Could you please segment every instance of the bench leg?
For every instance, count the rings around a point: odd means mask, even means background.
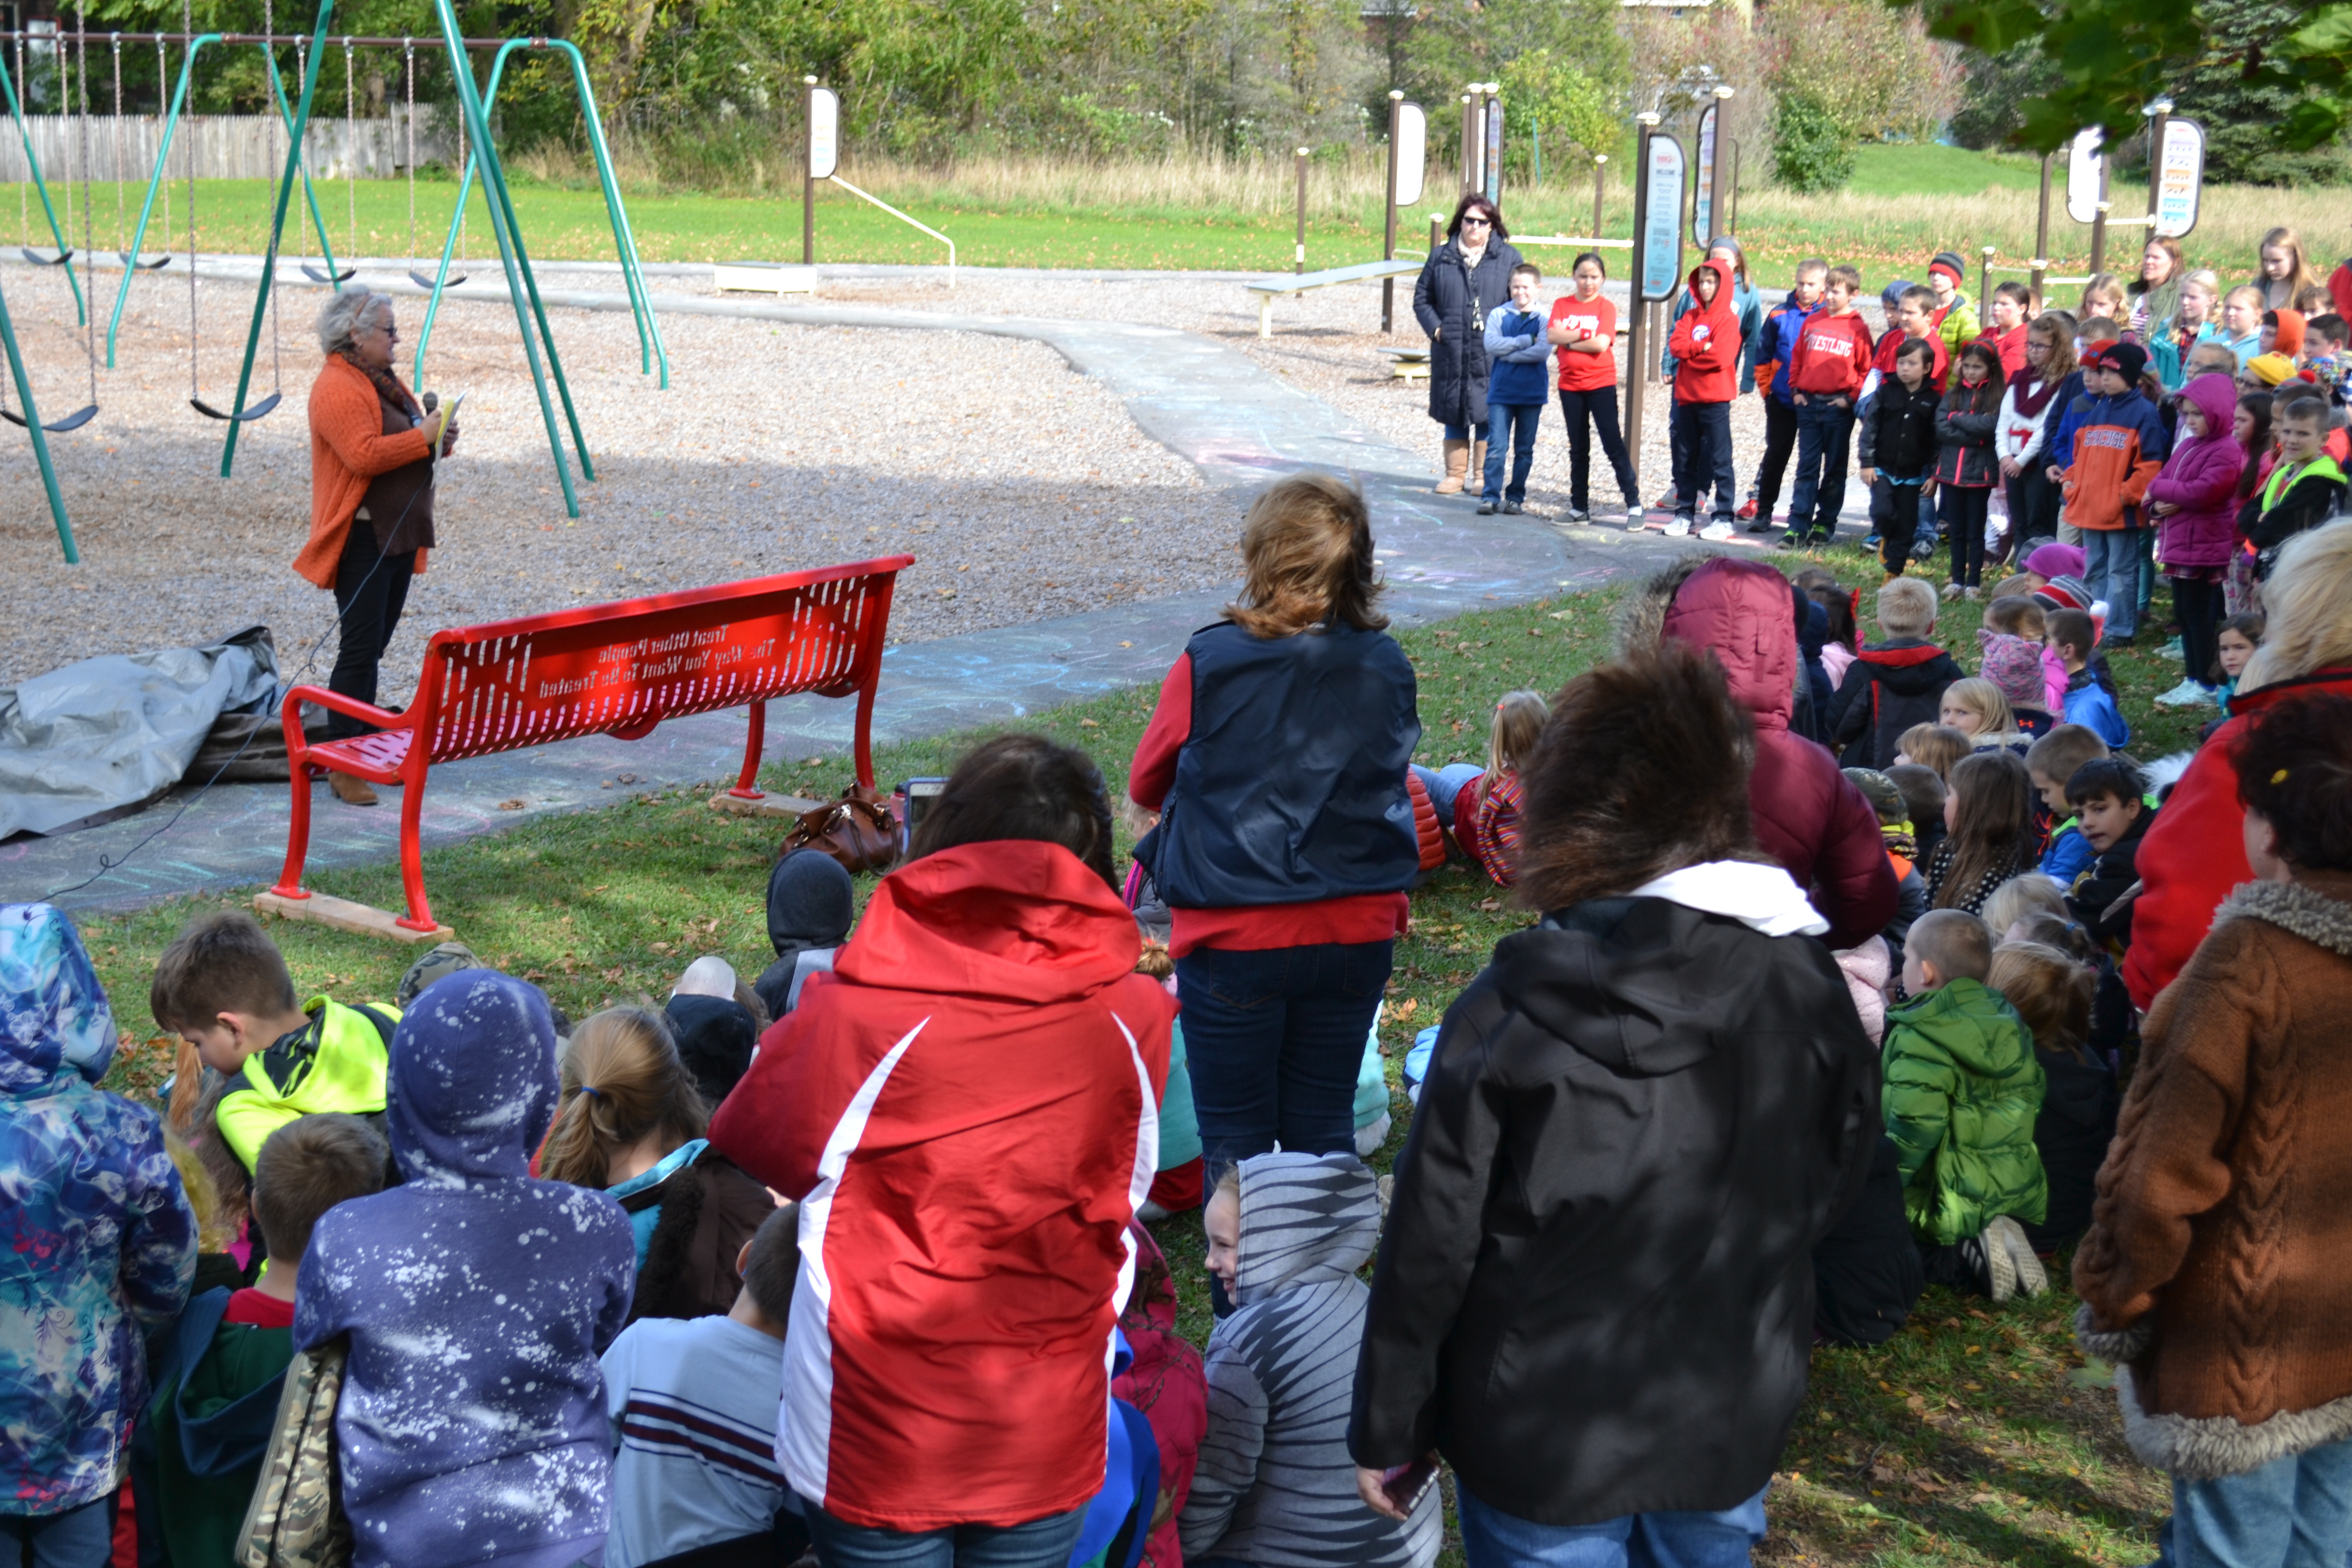
[[[273,894],[291,900],[310,897],[300,884],[306,863],[310,820],[312,781],[307,759],[299,750],[290,757],[291,795],[287,858],[278,884],[269,889]]]
[[[400,843],[401,869],[407,904],[407,913],[394,922],[404,929],[430,932],[439,929],[427,902],[421,864],[421,815],[425,779],[425,770],[419,768],[403,781],[402,823]]]
[[[1271,340],[1271,318],[1273,296],[1265,294],[1261,300],[1259,331],[1258,334],[1261,340]]]
[[[757,786],[757,775],[763,753],[765,700],[757,700],[749,705],[746,756],[737,784],[729,793],[733,797],[749,800],[763,799],[765,795]]]

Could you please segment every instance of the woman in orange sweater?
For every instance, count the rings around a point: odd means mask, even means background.
[[[401,616],[412,574],[423,573],[432,543],[435,454],[425,413],[392,368],[398,336],[390,297],[356,288],[333,296],[320,314],[317,331],[326,360],[309,397],[314,498],[310,536],[292,564],[299,575],[336,594],[341,640],[329,689],[373,705],[377,698],[379,663]],[[338,798],[358,806],[376,804],[374,790],[361,779],[331,773],[330,785]],[[363,721],[331,712],[326,722],[330,736],[346,739],[367,731]],[[451,424],[439,443],[441,457],[451,452],[458,431]]]

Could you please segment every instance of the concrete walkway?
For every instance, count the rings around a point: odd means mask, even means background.
[[[1259,368],[1241,352],[1195,333],[1127,323],[894,311],[850,305],[754,301],[654,292],[657,310],[805,324],[982,332],[1042,341],[1118,393],[1143,431],[1195,465],[1209,482],[1234,489],[1236,527],[1248,491],[1286,472],[1325,468],[1356,478],[1370,500],[1391,614],[1406,625],[1600,584],[1696,543],[1586,528],[1559,531],[1534,518],[1475,517],[1472,500],[1431,494],[1427,453],[1394,447]],[[1007,719],[1129,685],[1158,680],[1193,629],[1214,619],[1229,588],[889,648],[875,721],[877,742],[925,736]],[[96,875],[87,887],[56,898],[66,908],[122,907],[184,892],[274,881],[283,858],[289,791],[285,784],[216,785],[120,868],[100,870],[162,826],[194,790],[178,791],[147,810],[81,833],[0,844],[0,901],[37,900]],[[631,790],[731,778],[740,764],[745,721],[734,713],[673,721],[635,743],[597,737],[435,768],[423,818],[427,845],[448,843],[541,815],[601,806]],[[373,811],[345,808],[319,790],[310,864],[333,866],[387,860],[397,852],[396,795]],[[846,752],[852,703],[802,697],[770,707],[770,757]],[[541,290],[548,307],[625,311],[626,295]],[[404,273],[362,268],[363,281],[387,294],[422,293]],[[204,275],[258,277],[257,259],[204,264]],[[504,289],[474,282],[466,297],[506,299]],[[605,786],[625,772],[630,786]]]

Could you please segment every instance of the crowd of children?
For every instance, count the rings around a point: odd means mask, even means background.
[[[1274,484],[1251,509],[1244,596],[1171,670],[1127,785],[1146,831],[1123,875],[1104,779],[1086,755],[1037,735],[1000,735],[967,755],[860,916],[851,879],[820,849],[783,857],[766,889],[773,964],[751,984],[715,955],[689,964],[667,1001],[570,1018],[452,943],[422,957],[388,1004],[304,998],[262,926],[236,910],[196,917],[157,960],[149,1008],[184,1044],[160,1110],[104,1091],[116,1024],[71,921],[45,904],[0,909],[0,1152],[16,1229],[0,1265],[0,1535],[42,1568],[351,1561],[366,1568],[722,1568],[738,1563],[1203,1568],[1433,1563],[1444,1461],[1472,1568],[1555,1563],[1643,1534],[1677,1560],[1745,1562],[1814,1343],[1883,1344],[1929,1283],[2002,1300],[2042,1292],[2070,1247],[2084,1346],[2117,1363],[2131,1447],[2174,1479],[2174,1539],[2229,1562],[2342,1561],[2352,1522],[2305,1500],[2352,1473],[2352,1442],[2324,1416],[2352,1395],[2323,1327],[2352,1306],[2352,1166],[2324,1131],[2352,1092],[2328,1029],[2352,994],[2352,521],[2291,535],[2259,578],[2275,614],[2233,613],[2206,639],[2238,710],[2180,774],[2132,758],[2079,546],[2038,543],[1989,604],[1975,676],[1933,640],[1940,596],[1901,574],[1877,589],[1872,642],[1833,579],[1759,560],[1686,559],[1627,598],[1615,656],[1559,691],[1503,697],[1481,763],[1419,767],[1411,667],[1383,628],[1361,496],[1312,476]],[[1391,1182],[1370,1169],[1391,1109],[1377,1024],[1406,888],[1454,855],[1540,917],[1503,942],[1409,1068],[1420,1108]],[[1915,426],[1969,421],[1948,485],[1990,488],[1999,353],[1963,329],[1954,387],[1933,396],[1935,314],[1914,299],[1865,435],[1874,480],[1918,475]],[[1172,1278],[1143,1218],[1201,1206],[1216,1324],[1202,1349],[1178,1331]],[[2179,942],[2183,863],[2241,855],[2252,879],[2217,894],[2161,994],[2142,994],[2143,941]],[[2168,460],[2145,494],[2208,514],[2246,466]],[[2137,425],[2101,391],[2065,429],[2140,468]],[[1737,268],[1718,258],[1680,340],[1702,362]],[[2201,383],[2176,454],[2218,439],[2222,395]],[[1351,742],[1271,753],[1244,715]],[[1683,493],[1724,498],[1701,415]],[[1505,319],[1505,348],[1552,330],[1527,308]]]
[[[2078,570],[2111,647],[2134,643],[2158,582],[2168,584],[2184,679],[2158,700],[2168,706],[2215,705],[2220,689],[2214,632],[2227,616],[2259,610],[2260,586],[2283,542],[2342,510],[2352,449],[2345,408],[2352,389],[2352,305],[2318,285],[2291,229],[2265,235],[2256,280],[2225,292],[2216,272],[2188,268],[2177,239],[2150,238],[2136,278],[2095,274],[2072,310],[2042,306],[2016,280],[1994,288],[1980,319],[1958,255],[1942,251],[1927,263],[1926,284],[1891,283],[1883,295],[1885,328],[1874,335],[1858,309],[1861,272],[1814,258],[1799,263],[1787,294],[1768,309],[1736,238],[1718,237],[1677,295],[1660,368],[1666,379],[1673,486],[1656,500],[1667,535],[1730,540],[1737,522],[1766,534],[1793,458],[1783,547],[1816,546],[1836,536],[1851,460],[1869,498],[1866,544],[1894,576],[1947,547],[1945,596],[1982,595],[1985,569],[2053,539],[2084,552]],[[1572,447],[1568,522],[1591,521],[1591,451],[1596,435],[1623,496],[1627,528],[1650,526],[1618,420],[1617,314],[1598,253],[1575,259],[1574,289],[1542,314],[1539,269],[1510,252],[1509,296],[1481,317],[1483,512],[1524,510],[1547,377],[1554,376]],[[1745,500],[1736,510],[1731,407],[1751,392],[1761,400],[1765,442]]]

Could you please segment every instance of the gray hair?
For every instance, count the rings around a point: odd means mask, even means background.
[[[320,311],[317,322],[317,333],[322,352],[331,355],[343,353],[352,347],[355,335],[380,310],[388,320],[394,305],[389,295],[362,289],[351,289],[332,295]]]

